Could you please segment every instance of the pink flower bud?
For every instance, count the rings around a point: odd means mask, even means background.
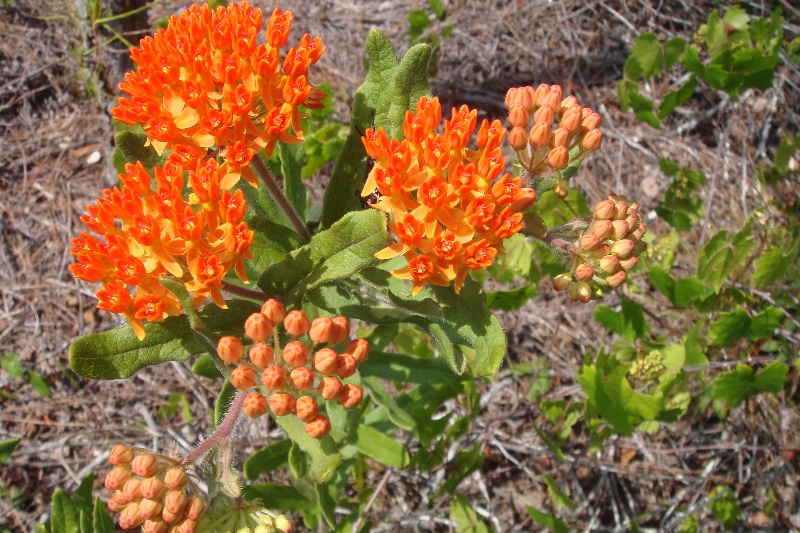
[[[192,499],[187,509],[186,514],[186,518],[193,520],[198,520],[202,517],[205,510],[205,501],[200,498],[195,496]]]
[[[314,418],[318,413],[319,407],[317,402],[312,396],[303,396],[298,398],[295,405],[296,416],[303,422],[308,422]]]
[[[266,340],[269,338],[272,332],[273,324],[265,314],[261,313],[254,313],[249,316],[245,322],[245,335],[251,339],[258,342]]]
[[[123,529],[132,529],[142,524],[146,520],[142,518],[139,513],[139,505],[137,501],[128,505],[121,513],[118,524]]]
[[[618,269],[619,265],[619,260],[615,256],[611,255],[604,255],[600,260],[599,267],[602,272],[606,274],[612,274]]]
[[[542,106],[548,105],[552,107],[554,110],[560,108],[562,99],[562,94],[561,87],[557,85],[552,85],[548,93],[545,97],[542,102]]]
[[[593,129],[586,132],[581,142],[581,150],[585,153],[589,153],[593,152],[597,150],[601,147],[602,141],[603,136],[601,130],[597,129]]]
[[[139,501],[142,497],[140,489],[141,484],[141,480],[136,478],[129,478],[125,483],[122,489],[122,493],[128,502]]]
[[[306,363],[309,354],[308,349],[301,341],[291,341],[284,346],[283,357],[287,364],[291,366],[300,366]]]
[[[104,480],[104,484],[107,489],[112,491],[121,490],[130,477],[131,472],[127,467],[119,466],[108,472]]]
[[[581,112],[579,107],[576,111],[574,108],[565,113],[562,118],[559,124],[560,128],[564,128],[568,130],[570,134],[574,134],[581,130]]]
[[[109,462],[115,466],[122,466],[127,465],[133,460],[133,450],[129,447],[123,444],[117,444],[111,451],[109,455]]]
[[[177,533],[196,533],[198,529],[199,525],[197,521],[189,519],[185,519],[177,528]]]
[[[151,500],[160,500],[164,490],[164,483],[157,475],[143,480],[140,486],[140,491],[143,498]]]
[[[143,478],[151,477],[156,474],[158,468],[158,464],[156,456],[150,453],[144,452],[134,458],[131,464],[131,469],[134,474]]]
[[[594,218],[598,220],[610,220],[613,218],[614,210],[614,202],[610,200],[604,200],[597,203],[595,207],[594,214]]]
[[[218,341],[217,350],[219,356],[224,362],[229,364],[239,362],[243,354],[244,350],[242,343],[238,338],[231,336],[224,336]]]
[[[622,259],[619,263],[622,269],[627,272],[628,271],[635,267],[639,260],[639,257],[636,255],[632,255],[626,259]]]
[[[311,437],[319,440],[327,436],[330,431],[331,427],[329,419],[324,415],[318,414],[306,423],[306,431]]]
[[[543,105],[534,113],[533,117],[534,123],[544,123],[549,126],[553,124],[555,116],[555,112],[553,107],[549,105]]]
[[[626,278],[626,273],[624,270],[620,270],[613,274],[609,275],[606,279],[606,283],[613,288],[617,288],[625,282]]]
[[[611,234],[613,228],[611,220],[595,220],[591,226],[591,232],[598,237],[601,241],[607,239]]]
[[[161,502],[153,499],[143,499],[139,504],[139,516],[145,520],[150,520],[160,518],[162,507]]]
[[[264,415],[267,410],[267,399],[261,393],[254,392],[247,395],[244,400],[242,410],[251,418],[256,419]]]
[[[550,88],[548,84],[540,84],[534,92],[533,97],[533,105],[536,107],[540,107],[543,103],[545,98],[549,92]]]
[[[642,225],[637,226],[634,230],[627,235],[626,238],[636,241],[640,240],[646,232],[647,228],[645,224],[640,224]]]
[[[572,136],[570,132],[567,128],[559,127],[552,132],[552,136],[550,140],[550,146],[554,148],[559,147],[563,147],[566,149],[570,142],[571,136]]]
[[[613,218],[617,220],[624,220],[628,215],[628,206],[627,202],[623,201],[615,202],[615,207],[614,214]]]
[[[274,520],[274,525],[277,531],[281,533],[293,533],[294,529],[292,521],[283,515],[278,515]]]
[[[633,251],[635,244],[634,242],[628,239],[623,239],[613,243],[611,247],[611,253],[616,256],[620,259],[624,259],[628,257]]]
[[[164,508],[171,513],[177,515],[182,515],[188,504],[188,498],[182,490],[172,490],[167,492],[164,502]]]
[[[249,357],[252,363],[258,367],[264,368],[272,363],[274,359],[274,355],[272,347],[266,344],[259,342],[252,346],[249,351]]]
[[[577,282],[570,287],[570,298],[574,301],[579,301],[582,303],[587,303],[591,300],[592,292],[591,288],[586,282]]]
[[[509,134],[508,138],[508,142],[511,147],[515,150],[521,150],[527,147],[528,139],[528,131],[523,127],[517,126],[513,127]]]
[[[514,130],[518,128],[524,132],[529,119],[529,115],[525,108],[522,105],[516,104],[509,109],[508,121]]]
[[[115,512],[122,512],[128,503],[127,498],[122,494],[121,490],[117,490],[109,499],[107,506],[110,511]]]
[[[291,394],[284,392],[279,392],[271,396],[269,400],[269,406],[273,413],[278,416],[285,416],[291,413],[295,407],[295,398]]]
[[[529,143],[535,148],[540,148],[548,145],[552,135],[552,130],[550,124],[543,122],[535,123],[530,132],[529,139]]]
[[[582,235],[579,239],[579,248],[584,251],[590,251],[596,247],[600,244],[600,240],[595,234],[590,233]]]
[[[333,333],[333,322],[330,317],[322,316],[312,320],[308,334],[309,338],[316,344],[323,344],[328,342],[331,340]]]
[[[618,241],[625,238],[625,237],[629,231],[629,227],[628,223],[624,220],[614,220],[612,223],[613,230],[611,236],[612,240]]]
[[[355,373],[356,369],[358,363],[352,355],[347,353],[342,353],[337,359],[335,372],[340,378],[345,379],[351,376]]]
[[[160,516],[156,518],[151,520],[146,520],[142,525],[142,529],[143,533],[166,533],[170,527]]]
[[[582,117],[582,129],[587,132],[591,130],[595,130],[599,127],[601,122],[601,118],[599,114],[590,110],[589,111],[591,112]]]
[[[188,477],[184,469],[180,467],[171,467],[166,473],[164,479],[164,483],[169,489],[176,490],[182,489],[184,485],[188,482]]]
[[[562,170],[568,166],[569,160],[569,155],[567,149],[562,146],[557,146],[551,150],[546,159],[548,165],[555,171]]]
[[[582,111],[581,110],[576,97],[571,95],[565,98],[564,98],[559,109],[559,113],[563,115],[573,107],[577,107],[578,112]]]
[[[166,509],[162,509],[162,519],[167,523],[176,526],[183,520],[184,516],[182,512],[178,514],[170,511]]]
[[[309,326],[308,316],[302,310],[294,310],[289,312],[284,319],[284,325],[288,334],[295,337],[305,334]]]
[[[249,366],[239,365],[231,372],[230,379],[231,384],[236,388],[240,390],[245,391],[255,386],[256,380],[255,372]]]
[[[275,299],[269,299],[262,305],[261,313],[267,316],[273,325],[279,323],[284,320],[285,314],[285,308],[280,302]]]
[[[349,337],[351,328],[349,319],[343,316],[338,316],[333,319],[333,332],[331,340],[330,339],[331,344],[338,344],[346,341]]]

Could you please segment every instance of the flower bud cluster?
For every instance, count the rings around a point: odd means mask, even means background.
[[[321,439],[329,433],[331,425],[329,418],[320,412],[320,401],[334,401],[349,409],[355,408],[361,401],[364,392],[358,385],[342,382],[355,374],[358,365],[368,357],[369,343],[364,339],[349,340],[350,324],[348,318],[340,316],[333,318],[322,316],[311,321],[301,309],[287,313],[278,300],[270,299],[263,306],[261,312],[252,314],[245,323],[245,336],[255,342],[248,348],[245,360],[243,343],[235,337],[223,337],[218,343],[218,354],[224,362],[237,365],[231,373],[230,382],[240,390],[247,391],[259,383],[268,393],[268,397],[260,392],[252,392],[245,397],[243,411],[252,418],[258,418],[270,410],[277,416],[295,415],[306,424],[306,432],[314,438]],[[276,329],[280,323],[291,340],[281,347]]]
[[[601,117],[590,108],[581,107],[574,96],[563,97],[560,85],[541,84],[535,89],[529,86],[509,89],[504,102],[509,111],[508,120],[511,127],[507,141],[515,151],[520,165],[527,170],[530,177],[546,177],[556,174],[559,178],[552,187],[556,195],[563,199],[568,193],[567,183],[560,178],[560,172],[581,155],[595,151],[601,147],[602,133],[599,128]]]
[[[198,529],[198,522],[205,512],[206,502],[196,495],[190,496],[186,489],[190,484],[186,470],[171,459],[148,452],[136,452],[128,446],[119,444],[110,451],[109,462],[115,467],[105,476],[105,487],[114,492],[108,502],[108,507],[111,511],[121,513],[118,523],[123,530],[141,527],[144,533],[195,533]]]
[[[660,371],[664,368],[662,356],[660,352],[656,350],[653,350],[645,356],[633,362],[629,372],[632,377],[637,378],[648,378]]]
[[[214,533],[225,532],[248,533],[294,533],[294,523],[284,515],[277,514],[263,507],[262,503],[258,499],[238,504],[228,499],[217,497],[206,514],[201,521],[198,533]]]
[[[570,299],[585,303],[593,299],[598,299],[611,290],[621,286],[627,278],[627,273],[638,263],[639,255],[648,248],[642,238],[647,229],[639,212],[639,203],[629,202],[625,196],[611,195],[596,205],[592,220],[577,242],[577,252],[570,264],[570,271],[554,277],[554,288],[558,291],[569,290]]]

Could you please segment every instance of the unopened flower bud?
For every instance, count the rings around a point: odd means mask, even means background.
[[[559,199],[563,199],[567,197],[569,193],[569,189],[568,185],[566,181],[561,179],[557,179],[554,183],[552,187],[553,192]]]
[[[569,160],[569,155],[567,149],[562,146],[558,146],[552,149],[548,155],[546,160],[548,165],[554,170],[562,170],[568,166]]]
[[[142,524],[146,520],[139,515],[139,505],[137,501],[128,505],[121,513],[118,524],[123,529],[132,529]]]
[[[176,490],[182,489],[184,485],[188,482],[188,477],[184,469],[180,467],[171,467],[166,473],[164,479],[164,483],[169,489]]]
[[[598,237],[601,241],[607,239],[611,234],[613,229],[612,222],[608,220],[595,220],[591,226],[591,232]]]
[[[611,247],[611,253],[616,256],[620,259],[624,259],[630,256],[633,251],[635,244],[634,242],[628,239],[623,239],[613,243]]]
[[[623,270],[628,271],[635,267],[639,260],[639,257],[636,255],[632,255],[625,259],[620,260],[619,264]]]
[[[195,496],[192,499],[186,511],[186,518],[193,520],[198,520],[202,517],[205,510],[205,501],[200,498]]]
[[[529,143],[535,148],[540,148],[548,145],[552,135],[552,130],[550,124],[543,122],[535,123],[530,132],[529,139]]]
[[[135,457],[131,463],[131,469],[134,474],[143,478],[152,477],[157,472],[158,466],[158,462],[156,456],[150,453],[144,452]]]
[[[294,529],[292,521],[283,515],[278,515],[275,519],[274,524],[276,529],[281,533],[293,533]]]
[[[271,396],[269,400],[269,406],[273,413],[278,416],[285,416],[289,414],[294,410],[296,402],[294,396],[285,392],[279,392]]]
[[[162,505],[160,500],[150,499],[145,498],[139,502],[139,515],[145,520],[152,520],[160,517],[162,509]]]
[[[518,128],[524,131],[527,125],[529,119],[529,115],[525,108],[522,105],[516,104],[509,109],[508,121],[514,130]]]
[[[267,398],[258,392],[254,392],[247,395],[244,400],[242,410],[251,418],[256,419],[264,415],[267,410]]]
[[[366,360],[368,356],[370,348],[369,342],[365,339],[361,338],[357,338],[349,342],[345,347],[345,352],[350,354],[354,357],[358,364],[360,364]]]
[[[182,490],[172,490],[167,492],[164,502],[164,509],[176,515],[182,515],[188,504],[188,498]]]
[[[545,84],[540,84],[535,90],[533,96],[533,105],[537,107],[541,106],[550,89],[549,85]]]
[[[604,200],[597,203],[594,210],[594,218],[598,220],[612,220],[614,213],[614,202],[610,200]]]
[[[571,136],[570,132],[567,128],[559,127],[553,131],[550,141],[551,148],[562,147],[566,148],[569,144]]]
[[[309,326],[308,316],[301,310],[294,310],[289,312],[284,319],[284,325],[287,333],[292,336],[297,337],[305,334]]]
[[[244,349],[242,343],[238,338],[231,336],[224,336],[218,341],[217,350],[219,356],[224,362],[229,364],[239,362],[244,352]]]
[[[600,244],[600,240],[595,234],[590,233],[582,235],[579,239],[579,248],[583,251],[589,251],[595,248]]]
[[[586,282],[577,282],[570,287],[570,298],[574,301],[579,301],[582,303],[587,303],[591,300],[592,292],[591,288]]]
[[[576,278],[580,281],[584,282],[588,281],[593,278],[594,274],[594,269],[590,265],[586,263],[582,263],[576,267],[574,273]]]
[[[549,105],[555,110],[560,108],[562,99],[562,94],[561,87],[557,85],[552,85],[548,94],[544,98],[542,102],[542,106]]]
[[[647,228],[645,224],[640,224],[632,231],[625,237],[627,238],[636,241],[640,240],[646,232]]]
[[[185,519],[177,528],[177,533],[196,533],[199,526],[197,521],[189,519]]]
[[[509,145],[515,150],[520,150],[524,149],[527,145],[528,141],[528,133],[526,129],[520,126],[516,126],[509,132],[508,141]]]
[[[318,390],[321,396],[326,400],[332,400],[336,399],[342,390],[343,386],[339,378],[334,376],[325,376],[321,381]]]
[[[269,318],[264,314],[259,312],[250,315],[245,322],[245,335],[249,338],[257,342],[263,341],[269,338],[272,332],[273,324]]]
[[[549,105],[544,105],[535,112],[533,117],[534,123],[544,123],[549,126],[553,124],[555,116],[555,112],[553,107]]]
[[[160,500],[161,496],[163,493],[165,484],[158,476],[153,476],[143,480],[140,486],[140,491],[143,498],[151,500]]]
[[[352,355],[347,353],[342,353],[337,359],[335,370],[335,372],[340,378],[345,379],[351,376],[355,373],[356,369],[358,363]]]
[[[127,467],[119,466],[108,472],[104,480],[104,484],[107,489],[112,491],[121,490],[130,477],[130,471]]]
[[[273,365],[265,368],[261,375],[261,381],[263,386],[270,391],[275,391],[284,387],[287,379],[286,372],[282,367]]]
[[[614,220],[612,223],[613,230],[611,236],[612,240],[618,241],[625,238],[625,237],[629,231],[629,227],[628,223],[624,220]]]
[[[331,340],[333,333],[333,322],[331,318],[325,316],[321,316],[312,321],[308,333],[308,337],[316,344],[323,344],[328,342]]]
[[[115,466],[122,466],[127,465],[133,460],[133,450],[129,447],[123,444],[117,444],[111,451],[109,454],[109,463]]]
[[[581,110],[580,106],[576,97],[571,95],[562,100],[561,105],[559,109],[559,113],[564,114],[572,108],[577,106],[579,112]]]
[[[361,387],[353,384],[346,384],[343,388],[338,397],[337,401],[347,409],[352,409],[358,405],[361,401],[363,396],[363,391]]]
[[[599,268],[603,273],[608,274],[612,274],[618,269],[619,265],[619,261],[616,256],[610,255],[604,255],[600,260],[599,264]]]
[[[514,87],[508,89],[507,94],[506,92],[504,103],[507,109],[510,109],[513,104],[516,103],[515,100],[516,93],[520,90]]]
[[[333,317],[333,330],[332,337],[330,341],[331,344],[338,344],[347,341],[349,337],[351,328],[349,318],[342,316]]]
[[[160,516],[151,520],[146,520],[142,525],[142,533],[166,533],[170,527]]]
[[[610,252],[610,245],[602,243],[589,253],[590,257],[594,259],[599,259],[606,255]]]
[[[586,132],[581,142],[581,148],[583,152],[588,153],[594,152],[600,148],[602,143],[602,138],[603,136],[601,130],[597,129],[593,129]]]
[[[294,389],[300,391],[307,390],[313,387],[314,375],[312,371],[306,367],[301,366],[292,370],[289,377],[289,381]]]
[[[165,508],[162,511],[162,519],[167,523],[176,526],[183,520],[184,516],[183,512],[179,513],[173,513]]]
[[[306,427],[305,429],[308,435],[316,439],[322,439],[329,434],[331,427],[329,419],[324,415],[318,414],[306,423]]]
[[[140,489],[141,485],[141,480],[136,478],[129,478],[125,483],[122,489],[122,493],[129,502],[136,501],[140,500],[142,497]]]
[[[609,275],[606,279],[606,283],[613,288],[617,288],[625,282],[626,278],[626,273],[624,270],[620,270],[613,274]]]
[[[250,367],[243,365],[239,365],[231,372],[230,381],[233,386],[238,389],[244,391],[248,390],[256,385],[256,376],[254,371]]]
[[[577,111],[571,110],[565,113],[562,118],[559,124],[560,128],[564,128],[568,130],[570,134],[574,134],[581,130],[581,113],[579,108]]]
[[[511,202],[511,211],[515,213],[523,212],[530,208],[535,203],[536,197],[536,193],[534,189],[530,188],[522,188],[518,190],[518,196]]]
[[[601,122],[601,118],[599,114],[590,110],[589,114],[584,114],[582,121],[582,129],[587,132],[591,130],[595,130],[599,127]]]
[[[617,220],[625,220],[628,215],[628,206],[627,202],[623,201],[616,201],[615,204],[615,208],[613,218]]]
[[[338,354],[333,350],[329,348],[324,348],[317,351],[314,356],[314,368],[323,374],[329,374],[335,372],[337,362],[338,358]],[[346,349],[351,345],[353,341],[347,345]]]
[[[304,422],[308,422],[318,414],[319,408],[317,401],[312,396],[303,396],[298,398],[295,405],[295,412],[297,417]]]
[[[640,241],[635,244],[633,252],[638,255],[639,255],[643,253],[647,250],[647,245],[644,241]]]
[[[275,299],[268,299],[262,306],[261,313],[267,316],[273,325],[277,324],[284,320],[285,314],[285,308],[280,302]]]
[[[563,273],[554,277],[553,282],[553,286],[555,291],[561,291],[565,290],[571,286],[572,282],[572,276],[567,273]]]
[[[262,368],[267,366],[273,362],[274,356],[272,347],[264,343],[260,342],[253,345],[249,350],[249,357],[252,363],[257,366]]]
[[[300,366],[306,363],[308,359],[308,348],[300,341],[291,341],[284,346],[283,357],[287,364],[291,366]]]
[[[127,499],[122,493],[120,489],[109,498],[107,505],[108,509],[113,512],[121,512],[126,507],[128,503]]]

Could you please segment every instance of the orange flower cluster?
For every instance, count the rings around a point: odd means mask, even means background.
[[[495,256],[503,251],[503,241],[521,230],[522,213],[535,201],[535,190],[523,187],[520,179],[507,174],[500,177],[506,163],[500,147],[505,131],[499,121],[483,120],[477,135],[477,151],[466,147],[476,127],[477,111],[464,106],[453,111],[451,120],[445,121],[442,134],[435,131],[441,122],[441,107],[437,97],[430,100],[424,96],[417,102],[416,113],[407,111],[403,126],[404,140],[389,139],[383,129],[368,129],[362,139],[368,155],[376,161],[364,185],[362,196],[370,196],[377,190],[381,198],[370,205],[391,215],[389,226],[398,241],[374,255],[380,260],[404,255],[409,265],[392,273],[395,277],[412,280],[414,296],[428,283],[445,286],[453,282],[458,293],[469,270],[479,270],[491,265]]]
[[[361,402],[363,394],[361,387],[351,383],[345,384],[341,382],[354,375],[357,366],[368,357],[369,342],[359,338],[349,341],[350,325],[346,317],[319,317],[310,322],[303,311],[295,310],[286,314],[282,304],[271,298],[262,307],[262,312],[251,315],[245,323],[245,335],[255,342],[248,349],[248,361],[243,360],[244,346],[237,337],[223,337],[218,344],[218,354],[224,362],[236,365],[231,373],[230,382],[240,390],[247,391],[256,385],[258,379],[269,394],[269,399],[260,392],[252,392],[245,397],[243,411],[252,418],[259,418],[267,412],[267,406],[276,416],[285,416],[293,413],[306,424],[306,432],[315,439],[322,439],[329,433],[331,426],[328,417],[319,412],[319,401],[334,401],[351,410]],[[291,339],[281,349],[277,332],[274,327],[281,323]],[[310,340],[308,344],[300,340],[304,335]],[[333,349],[341,344],[340,353]]]
[[[530,177],[548,176],[554,173],[560,174],[570,163],[582,155],[599,149],[602,141],[602,133],[599,129],[601,117],[590,108],[582,108],[574,96],[562,97],[561,86],[541,84],[535,90],[529,86],[509,89],[506,96],[505,103],[509,111],[508,120],[512,128],[509,134],[508,143],[515,150],[519,163],[527,172]],[[565,180],[559,180],[552,188],[559,197],[564,198],[569,193]]]
[[[109,462],[115,466],[105,477],[105,487],[114,492],[108,502],[108,507],[111,511],[121,513],[118,526],[123,530],[141,527],[144,533],[165,533],[170,530],[179,533],[193,533],[198,530],[198,522],[205,512],[207,503],[197,495],[197,489],[191,484],[186,470],[175,461],[166,457],[147,452],[140,452],[134,455],[134,450],[127,446],[118,444],[110,451]],[[185,490],[191,486],[194,496],[189,496]]]
[[[298,142],[303,139],[299,107],[319,108],[325,95],[307,81],[308,68],[317,62],[325,49],[319,36],[313,39],[307,34],[281,58],[279,52],[287,43],[293,19],[293,13],[276,8],[266,24],[266,44],[257,44],[257,37],[262,28],[262,12],[245,2],[212,10],[206,5],[194,5],[179,15],[171,18],[167,26],[153,37],[145,37],[131,55],[138,68],[137,72],[128,73],[119,88],[131,98],[119,98],[119,106],[112,110],[113,117],[127,125],[141,125],[158,153],[180,146],[186,156],[203,158],[214,145],[224,158],[222,188],[227,190],[242,177],[257,188],[257,180],[248,165],[255,153],[264,148],[269,156],[277,142]]]
[[[247,280],[243,259],[253,259],[250,247],[254,235],[244,221],[245,203],[241,190],[231,193],[220,186],[224,171],[215,159],[197,160],[195,167],[187,168],[172,162],[155,168],[155,190],[151,190],[151,177],[140,163],[125,165],[126,173],[118,175],[123,186],[105,190],[95,204],[90,204],[81,219],[91,231],[102,236],[101,240],[84,232],[72,241],[72,253],[78,262],[69,266],[74,277],[90,282],[102,282],[102,287],[97,293],[99,308],[124,316],[140,339],[144,338],[143,321],[157,322],[182,312],[181,303],[158,281],[161,276],[171,275],[184,282],[188,291],[193,294],[193,305],[198,308],[209,296],[221,308],[227,307],[220,291],[223,278],[232,265],[242,282]],[[185,171],[188,171],[188,184],[191,192],[186,202],[182,195]],[[135,289],[135,296],[128,292],[129,287]]]

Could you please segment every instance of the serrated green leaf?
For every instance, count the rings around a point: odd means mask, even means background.
[[[105,503],[99,498],[99,497],[95,498],[92,516],[92,524],[94,533],[116,533],[116,528],[112,519],[109,514]]]
[[[260,449],[249,456],[245,461],[243,467],[243,473],[246,478],[250,480],[255,480],[262,474],[275,470],[282,467],[288,463],[289,451],[293,445],[291,439],[283,439],[268,446]]]
[[[774,246],[755,261],[755,271],[752,278],[754,287],[761,288],[782,280],[789,270],[796,262],[800,247],[795,246],[787,250],[785,246]]]
[[[633,80],[651,77],[661,74],[664,70],[664,62],[661,44],[656,36],[651,33],[644,33],[636,37],[629,56],[624,66],[624,75],[628,78]]]
[[[406,111],[414,111],[417,103],[421,96],[425,95],[430,97],[431,93],[427,80],[428,66],[432,51],[429,45],[422,43],[411,47],[400,61],[396,70],[387,120],[388,126],[387,132],[392,138],[401,139],[403,135],[403,123]]]
[[[285,295],[287,302],[298,302],[305,292],[327,282],[351,276],[375,261],[374,254],[386,246],[388,239],[385,216],[381,212],[373,210],[349,213],[326,230],[314,235],[310,243],[288,254],[284,260],[268,268],[259,278],[258,285],[267,295]]]
[[[438,19],[442,21],[446,19],[446,12],[441,0],[428,0],[428,4],[431,9]]]
[[[664,367],[670,370],[679,370],[683,367],[686,357],[686,351],[683,344],[672,343],[661,349],[662,361]]]
[[[752,367],[740,363],[734,370],[723,375],[715,382],[712,391],[712,398],[725,401],[729,408],[737,407],[745,398],[764,392],[775,393],[781,391],[786,381],[786,377],[788,370],[787,366],[782,361],[775,361],[755,375]]]
[[[184,361],[196,354],[206,352],[206,346],[196,339],[185,315],[176,316],[159,323],[146,323],[144,327],[147,336],[141,342],[131,328],[127,326],[96,334],[89,334],[74,340],[70,347],[70,364],[73,371],[86,378],[108,380],[126,378],[144,367],[168,361]],[[228,300],[228,310],[219,309],[216,305],[208,305],[198,314],[208,329],[221,335],[242,336],[245,318],[261,308],[257,303],[243,300]]]
[[[769,308],[764,311],[752,317],[751,316],[749,327],[747,331],[747,337],[751,340],[755,341],[765,339],[773,335],[782,322],[784,318],[783,312],[779,309],[775,308]]]
[[[723,16],[723,21],[734,29],[739,30],[747,28],[750,18],[742,6],[734,5],[727,10]]]
[[[659,106],[658,113],[658,117],[662,119],[666,118],[674,109],[688,101],[694,93],[697,87],[697,79],[693,74],[678,90],[667,93],[662,100]]]
[[[701,348],[699,337],[698,339],[701,323],[699,322],[692,327],[683,339],[683,343],[685,350],[685,361],[686,365],[695,366],[703,366],[708,364],[708,360]]]
[[[20,438],[15,438],[11,439],[0,441],[0,465],[3,465],[16,448],[20,442]]]
[[[50,526],[51,533],[80,533],[80,524],[78,511],[68,494],[60,489],[56,489],[52,497],[51,507]]]
[[[564,522],[557,518],[543,512],[542,512],[531,506],[527,506],[527,511],[530,517],[535,521],[543,525],[550,530],[554,531],[557,533],[569,533],[570,529]]]
[[[730,243],[728,233],[724,229],[713,236],[703,247],[698,254],[697,276],[702,281],[710,285],[716,294],[720,291],[723,283],[729,278],[733,271],[734,266],[733,253],[730,247]]]
[[[305,430],[305,424],[294,415],[274,417],[290,439],[294,442],[310,457],[310,471],[317,482],[322,482],[334,471],[341,461],[341,457],[332,438],[328,436],[319,440],[310,437]]]
[[[268,502],[269,507],[286,511],[302,513],[310,511],[314,508],[314,504],[296,490],[296,488],[289,485],[278,485],[277,484],[253,484],[245,486],[243,490],[243,494],[247,500],[258,498],[265,502]]]
[[[472,506],[467,498],[461,494],[456,494],[454,498],[450,501],[449,516],[451,521],[456,523],[455,533],[489,533],[489,529],[485,522],[478,517]]]
[[[212,379],[223,377],[216,365],[213,358],[209,354],[204,354],[194,362],[191,368],[192,372],[200,376]]]
[[[721,313],[718,319],[712,324],[710,336],[713,345],[724,347],[729,346],[742,337],[746,336],[750,323],[750,318],[746,311],[740,308],[732,312]]]
[[[409,29],[408,33],[411,38],[415,39],[421,35],[430,25],[429,17],[427,12],[423,10],[413,10],[408,12]]]

